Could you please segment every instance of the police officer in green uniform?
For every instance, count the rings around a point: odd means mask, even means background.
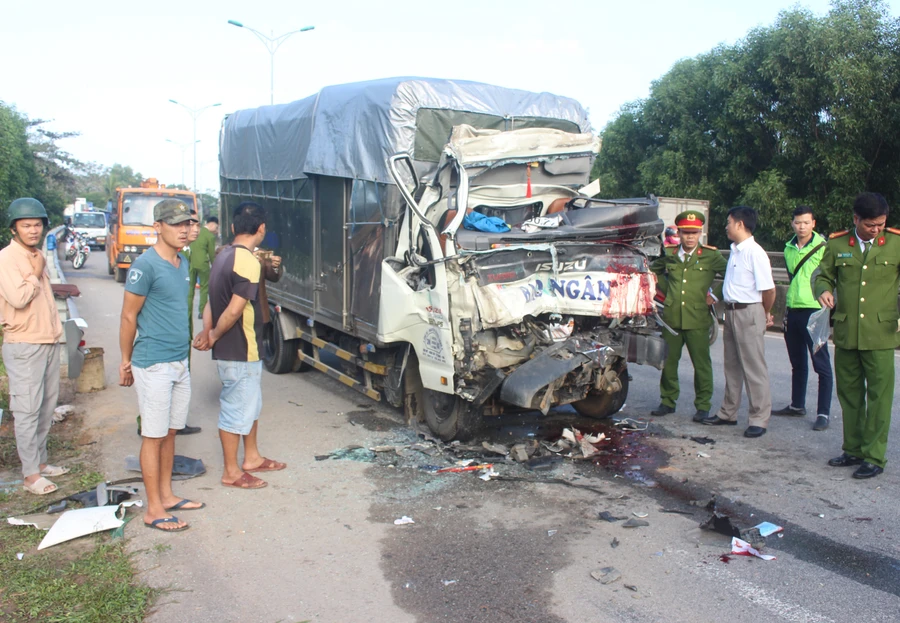
[[[835,373],[838,397],[843,411],[843,454],[827,462],[831,467],[858,466],[852,477],[859,479],[871,478],[883,472],[891,415],[895,377],[894,353],[900,342],[900,316],[897,299],[900,282],[900,230],[885,228],[889,207],[883,196],[876,193],[861,193],[853,203],[853,230],[832,234],[820,265],[820,273],[815,282],[816,295],[823,306],[834,309]]]
[[[660,381],[661,404],[651,414],[655,416],[663,416],[674,412],[679,393],[678,366],[683,348],[686,344],[694,369],[695,406],[696,410],[693,420],[699,422],[709,415],[713,386],[713,376],[710,352],[709,332],[713,319],[709,312],[707,297],[716,275],[724,275],[728,262],[715,247],[700,245],[699,241],[705,219],[701,212],[687,211],[677,215],[675,222],[679,232],[680,244],[666,246],[663,255],[652,262],[650,268],[658,277],[658,295],[664,296],[663,321],[676,331],[676,336],[664,330],[662,335],[668,345],[668,354]],[[721,298],[721,284],[717,287]]]

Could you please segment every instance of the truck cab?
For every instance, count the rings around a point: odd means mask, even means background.
[[[192,209],[196,209],[196,195],[189,191],[170,189],[160,184],[156,178],[148,178],[137,187],[117,188],[111,218],[110,233],[107,239],[108,272],[115,277],[116,282],[124,282],[127,271],[136,258],[156,243],[157,235],[154,228],[153,210],[156,204],[165,199],[176,198],[182,201]]]

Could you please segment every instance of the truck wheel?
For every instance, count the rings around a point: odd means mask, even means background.
[[[115,269],[115,281],[119,283],[124,283],[126,278],[127,270],[117,267]]]
[[[299,362],[297,355],[298,349],[302,348],[305,354],[311,355],[312,346],[301,339],[285,340],[276,311],[270,308],[270,315],[271,321],[264,326],[263,343],[264,350],[263,361],[267,370],[274,374],[282,374],[293,371],[300,372],[305,372],[311,369],[310,365]]]
[[[611,394],[604,391],[593,390],[582,400],[573,402],[572,405],[579,414],[585,417],[599,419],[606,418],[616,413],[624,406],[629,388],[629,377],[627,365],[623,364],[617,372],[621,386],[620,390]]]
[[[425,420],[432,432],[444,441],[459,440],[464,441],[472,438],[478,430],[481,423],[481,409],[472,409],[471,404],[455,394],[447,394],[423,388],[422,393],[422,406],[425,416]]]

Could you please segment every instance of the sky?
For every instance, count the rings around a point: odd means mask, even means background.
[[[62,140],[60,146],[81,160],[109,166],[118,162],[165,183],[193,184],[193,118],[186,108],[169,102],[171,98],[194,110],[215,103],[196,117],[198,190],[218,188],[218,131],[225,113],[270,103],[270,54],[250,31],[227,24],[230,19],[274,36],[312,25],[316,29],[290,36],[274,56],[274,96],[276,104],[301,99],[328,85],[397,76],[415,76],[470,80],[572,97],[588,108],[594,129],[599,132],[624,103],[648,96],[650,86],[679,60],[701,54],[721,44],[734,44],[755,27],[771,25],[781,11],[798,5],[787,0],[758,0],[751,2],[645,0],[628,2],[601,0],[512,1],[456,0],[447,3],[423,0],[302,2],[283,0],[240,2],[233,0],[158,0],[148,3],[94,0],[80,2],[0,0],[0,99],[33,119],[48,119],[52,130],[80,132],[80,136]],[[798,4],[821,16],[830,9],[828,0],[808,0]],[[900,12],[900,0],[887,3],[893,16]]]

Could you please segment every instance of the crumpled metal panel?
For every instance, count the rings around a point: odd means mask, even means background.
[[[435,108],[513,117],[539,117],[566,120],[578,125],[583,133],[591,132],[587,111],[574,100],[547,93],[536,93],[467,81],[405,77],[325,87],[317,94],[295,102],[237,111],[224,119],[220,139],[220,175],[228,179],[277,180],[296,179],[315,174],[393,183],[385,162],[390,155],[414,151],[417,112],[422,108]],[[435,164],[416,161],[417,168],[423,175],[434,169]]]

